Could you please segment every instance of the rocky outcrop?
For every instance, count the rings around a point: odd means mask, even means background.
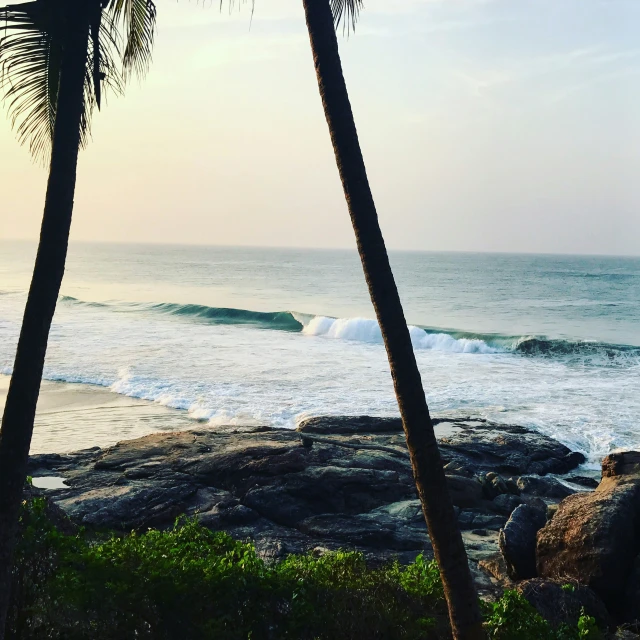
[[[627,452],[608,456],[603,463],[602,480],[594,492],[572,495],[561,502],[553,519],[537,533],[537,566],[539,576],[554,579],[572,578],[589,587],[602,598],[611,613],[618,618],[623,618],[629,614],[629,599],[634,591],[631,583],[634,573],[634,561],[640,553],[640,452]]]
[[[430,553],[430,544],[415,487],[403,433],[399,419],[359,418],[317,418],[304,421],[297,431],[264,427],[228,427],[202,428],[176,433],[158,433],[103,449],[96,448],[65,455],[34,455],[30,461],[30,474],[63,476],[68,487],[49,491],[50,498],[78,524],[89,527],[126,530],[169,526],[179,514],[195,515],[205,526],[255,541],[258,552],[267,559],[317,549],[358,548],[374,563],[395,557],[408,562],[421,552]],[[496,554],[498,531],[519,504],[532,498],[518,487],[518,476],[571,470],[582,459],[552,439],[519,427],[499,425],[472,419],[440,419],[436,425],[449,486],[471,559],[476,562]],[[474,568],[480,586],[491,579]]]

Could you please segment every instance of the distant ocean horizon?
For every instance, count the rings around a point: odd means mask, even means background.
[[[323,414],[396,415],[397,411],[385,354],[356,252],[348,250],[83,243],[72,243],[47,355],[45,379],[98,386],[118,394],[148,400],[180,410],[192,418],[212,423],[259,423],[292,428],[301,417]],[[612,449],[640,446],[640,257],[494,253],[391,251],[390,255],[431,411],[476,416],[537,429],[586,454],[593,466]],[[10,374],[36,246],[22,241],[0,241],[0,374]],[[91,444],[90,424],[80,433],[60,425],[59,432],[46,434],[47,447],[67,450]],[[115,424],[110,442],[122,438]]]

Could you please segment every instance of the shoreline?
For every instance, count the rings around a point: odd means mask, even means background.
[[[263,425],[251,420],[238,424],[231,418],[226,422],[210,422],[192,417],[188,411],[167,406],[155,401],[132,397],[113,391],[108,387],[78,382],[43,380],[39,396],[30,455],[45,454],[65,454],[96,447],[104,449],[115,445],[158,433],[182,432],[197,429],[215,429],[266,427],[277,430],[295,431],[295,427],[288,428],[274,425]],[[485,421],[471,410],[464,411],[453,410],[441,412],[431,411],[437,439],[448,436],[446,424],[459,418]],[[587,459],[579,470],[582,475],[599,477],[601,460],[595,461]],[[10,381],[10,375],[0,374],[0,414],[3,410]],[[561,442],[531,426],[522,426],[526,431]],[[300,418],[300,422],[314,417],[306,415]],[[506,426],[510,423],[491,423]]]
[[[151,433],[182,430],[196,427],[199,423],[184,412],[151,401],[129,397],[96,385],[43,380],[37,407],[33,438],[30,453],[64,453],[94,446],[107,447],[120,441],[134,439]],[[0,412],[3,411],[9,385],[10,375],[0,375]],[[110,434],[115,424],[119,427],[117,436]]]

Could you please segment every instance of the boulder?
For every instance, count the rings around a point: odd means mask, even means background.
[[[508,574],[513,580],[519,580],[536,577],[536,534],[546,523],[546,512],[527,504],[523,504],[516,508],[499,535],[499,548],[505,560]]]
[[[477,479],[459,475],[447,475],[446,480],[453,504],[461,508],[469,508],[478,507],[484,499],[482,486]]]
[[[562,501],[553,519],[537,533],[537,560],[538,576],[562,580],[568,577],[588,586],[602,598],[612,614],[619,618],[625,615],[626,589],[634,567],[634,561],[640,552],[640,452],[628,452],[609,455],[603,462],[602,481],[594,492],[575,494]]]
[[[515,589],[534,606],[541,616],[550,622],[552,627],[556,628],[563,624],[575,625],[580,617],[583,610],[588,615],[594,617],[599,627],[606,628],[610,625],[610,619],[606,607],[600,598],[589,588],[574,582],[551,581],[537,578],[520,582]]]
[[[509,517],[515,509],[522,503],[522,499],[518,496],[510,494],[502,494],[495,497],[492,502],[492,506],[496,512]]]
[[[321,416],[319,417],[314,417],[303,420],[299,423],[296,430],[299,432],[317,434],[340,434],[403,433],[403,424],[401,418],[392,417],[388,418],[382,417],[358,416]]]
[[[521,492],[530,495],[540,497],[556,499],[562,499],[577,492],[576,491],[562,483],[558,480],[554,478],[546,477],[528,476],[524,476],[517,479],[517,485]]]

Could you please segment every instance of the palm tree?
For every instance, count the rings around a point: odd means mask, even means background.
[[[443,582],[454,638],[468,640],[484,637],[478,602],[457,520],[447,487],[445,475],[409,333],[381,231],[368,179],[342,69],[335,29],[343,19],[347,29],[354,27],[363,0],[303,0],[318,84],[323,106],[369,292],[383,336],[417,487],[432,544]]]
[[[4,637],[11,577],[11,561],[28,457],[50,328],[64,272],[73,206],[78,150],[88,141],[91,116],[95,106],[100,107],[103,88],[121,92],[125,81],[131,72],[143,73],[149,64],[155,21],[155,6],[151,0],[34,0],[0,8],[0,85],[20,141],[28,145],[32,154],[44,160],[50,155],[49,174],[39,245],[0,431],[0,640]]]

